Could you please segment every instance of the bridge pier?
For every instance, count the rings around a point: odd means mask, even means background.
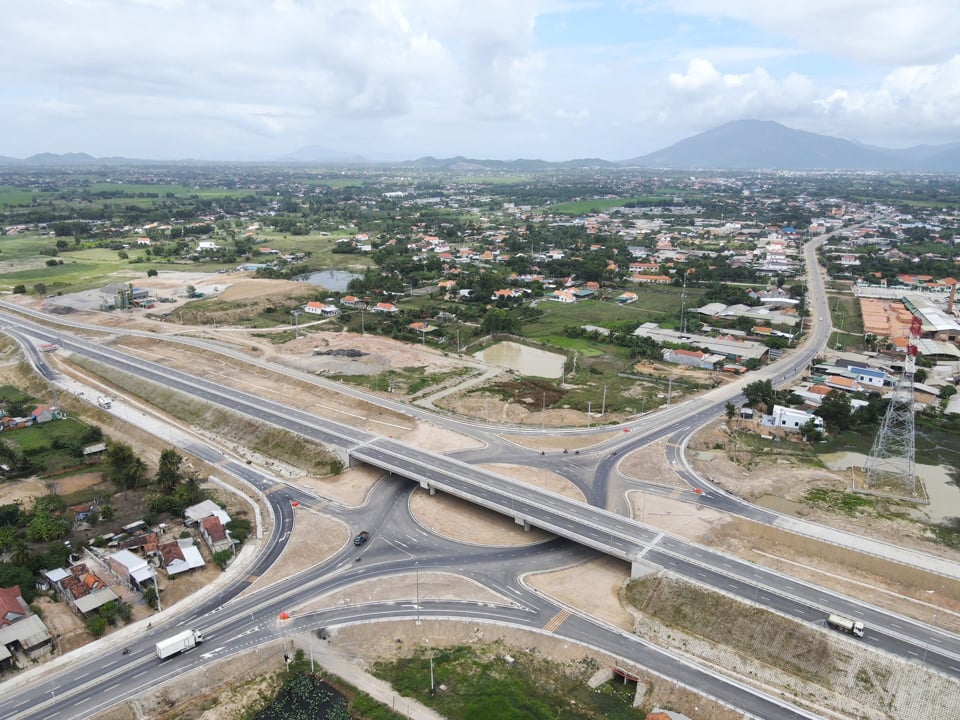
[[[530,528],[530,525],[527,519],[522,517],[515,517],[514,519],[515,523],[521,526],[525,532],[529,532]]]
[[[661,567],[652,563],[639,558],[636,558],[631,563],[631,570],[630,579],[636,579],[643,578],[649,575],[657,573],[661,570]]]
[[[421,480],[419,483],[420,487],[428,491],[430,495],[435,495],[437,489],[431,485],[428,480]]]

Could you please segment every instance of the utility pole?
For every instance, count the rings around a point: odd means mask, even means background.
[[[603,388],[602,402],[601,417],[605,417],[605,405],[607,390],[606,384]]]
[[[300,310],[294,310],[290,312],[293,316],[295,321],[295,339],[299,339],[299,318],[304,312]]]

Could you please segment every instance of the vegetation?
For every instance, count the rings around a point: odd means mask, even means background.
[[[626,600],[636,609],[664,624],[682,632],[737,651],[804,680],[829,686],[840,661],[825,634],[805,625],[788,619],[760,607],[751,606],[735,599],[685,581],[657,575],[631,581],[626,588]]]
[[[534,652],[494,645],[482,647],[419,648],[414,655],[392,662],[378,662],[373,669],[374,674],[388,681],[400,693],[417,699],[451,720],[485,720],[493,717],[520,720],[571,720],[644,718],[645,711],[631,707],[633,693],[625,694],[621,683],[604,685],[596,691],[590,689],[586,682],[596,670],[596,665],[589,657],[569,666],[553,662]],[[435,690],[442,683],[444,690],[431,692],[430,672],[432,657]],[[508,654],[514,662],[506,660]]]

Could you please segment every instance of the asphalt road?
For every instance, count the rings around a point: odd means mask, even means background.
[[[228,601],[250,584],[244,579],[175,622],[147,634],[124,656],[114,650],[98,655],[94,680],[82,672],[89,663],[39,685],[4,707],[0,717],[47,717],[66,691],[78,713],[62,717],[81,717],[108,695],[116,699],[138,693],[145,686],[218,656],[238,652],[263,639],[301,628],[301,624],[318,627],[364,619],[408,617],[428,614],[540,627],[559,610],[515,581],[519,566],[527,567],[537,551],[518,549],[515,557],[498,550],[490,556],[499,575],[482,571],[483,557],[465,561],[462,547],[436,556],[442,545],[435,537],[412,552],[393,542],[369,542],[358,564],[351,545],[306,574],[287,579],[247,599]],[[255,412],[266,420],[323,442],[348,448],[353,457],[381,466],[429,487],[435,487],[575,539],[586,546],[629,560],[639,555],[684,576],[812,623],[820,623],[827,611],[846,612],[868,623],[867,642],[905,657],[919,657],[947,673],[958,674],[960,650],[955,637],[863,605],[789,578],[672,538],[599,507],[586,506],[472,467],[469,463],[429,453],[160,366],[12,317],[4,329],[24,341],[27,334],[209,401],[244,412]],[[319,593],[355,582],[418,569],[433,554],[430,568],[454,568],[516,599],[516,604],[492,607],[460,603],[418,603],[406,608],[392,602],[320,611],[282,627],[275,625],[279,610]],[[628,658],[647,667],[670,668],[670,677],[761,717],[811,717],[708,673],[620,632],[573,613],[554,631]],[[717,413],[740,391],[734,386],[632,423],[627,433],[590,456],[550,455],[550,464],[560,463],[571,476],[584,477],[594,462],[594,483],[584,483],[595,506],[606,500],[608,478],[615,468],[617,455],[668,435],[680,440]],[[269,567],[282,550],[292,527],[292,501],[311,503],[311,497],[286,486],[276,489],[276,481],[240,464],[228,463],[232,472],[267,493],[278,521],[252,576]],[[201,625],[210,639],[205,646],[156,668],[151,644],[176,628]],[[776,383],[807,366],[820,347],[815,347],[768,371]],[[380,517],[354,515],[354,521],[387,529],[399,514],[395,502],[376,502]],[[742,513],[749,507],[722,493],[709,491],[695,500]],[[216,449],[197,446],[188,450],[217,463],[225,459]],[[816,322],[812,346],[826,341],[830,323]],[[35,350],[31,358],[48,380],[54,376]],[[820,292],[822,317],[828,318],[821,280]]]

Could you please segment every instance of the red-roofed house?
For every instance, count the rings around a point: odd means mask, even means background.
[[[311,301],[304,306],[304,312],[311,314],[318,314],[325,317],[332,317],[340,314],[341,313],[340,309],[333,305],[321,302]]]
[[[213,553],[232,548],[232,543],[225,528],[218,517],[212,515],[205,518],[200,521],[200,533]]]
[[[0,627],[11,624],[25,617],[28,613],[28,608],[22,597],[19,584],[8,588],[0,588]]]

